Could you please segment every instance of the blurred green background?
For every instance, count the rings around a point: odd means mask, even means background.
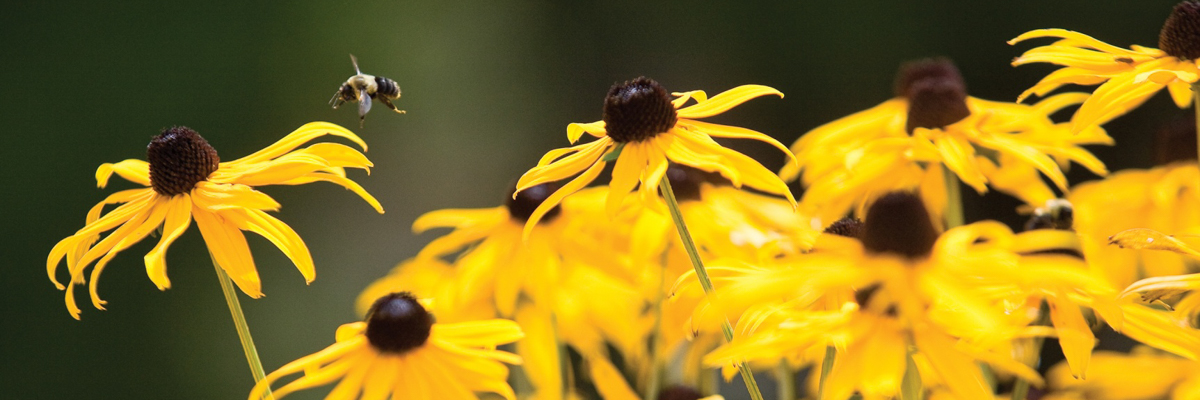
[[[1033,28],[1058,27],[1081,31],[1119,46],[1156,45],[1158,31],[1174,1],[751,2],[648,4],[639,1],[515,2],[233,2],[6,2],[0,9],[0,72],[4,193],[0,205],[5,265],[0,275],[0,397],[7,399],[112,398],[243,399],[253,383],[201,239],[194,226],[168,254],[173,289],[161,293],[146,277],[141,259],[154,241],[136,245],[110,263],[100,288],[110,310],[96,311],[81,292],[82,322],[71,319],[43,269],[46,255],[55,242],[81,228],[88,209],[107,194],[133,185],[119,180],[107,189],[97,189],[92,174],[100,163],[145,157],[145,144],[164,127],[183,124],[198,130],[230,161],[262,148],[308,121],[324,120],[348,126],[369,142],[373,174],[351,173],[382,202],[388,213],[380,215],[352,194],[328,183],[263,189],[285,205],[277,215],[302,235],[314,254],[319,278],[309,287],[285,257],[265,240],[248,234],[267,297],[242,302],[267,370],[331,344],[336,326],[356,319],[352,305],[359,290],[422,247],[433,235],[413,236],[408,225],[421,213],[440,208],[498,206],[507,187],[546,150],[566,145],[565,124],[599,120],[602,97],[611,84],[646,74],[673,91],[703,89],[713,94],[740,84],[757,83],[780,88],[788,97],[754,100],[714,120],[763,131],[787,143],[813,127],[890,98],[894,70],[902,61],[931,56],[951,56],[963,71],[971,95],[1009,101],[1053,68],[1046,66],[1011,68],[1008,61],[1033,44],[1010,47],[1004,41]],[[1093,149],[1113,169],[1148,166],[1152,133],[1163,121],[1189,115],[1160,94],[1148,105],[1108,126],[1120,147]],[[332,110],[325,103],[353,70],[346,54],[356,54],[365,72],[394,78],[404,90],[397,105],[409,114],[396,116],[378,104],[359,130],[354,107]],[[1016,202],[1001,195],[968,196],[967,219],[998,218],[1014,223]],[[731,143],[776,169],[782,155],[757,143]],[[1073,183],[1094,178],[1078,167],[1071,175]],[[294,399],[321,398],[323,390],[294,395]]]

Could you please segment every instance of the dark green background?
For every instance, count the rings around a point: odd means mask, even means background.
[[[1052,69],[1047,66],[1011,68],[1008,61],[1033,44],[1010,47],[1004,41],[1032,28],[1061,27],[1085,32],[1116,45],[1153,44],[1173,1],[1070,1],[1048,2],[818,1],[645,4],[637,1],[543,2],[279,2],[214,2],[201,6],[170,2],[9,2],[0,7],[0,115],[4,192],[0,209],[4,263],[0,278],[0,396],[7,399],[104,398],[239,399],[253,384],[199,234],[193,228],[168,252],[172,290],[161,292],[146,278],[141,258],[154,243],[141,243],[116,258],[104,274],[100,294],[110,302],[108,312],[95,310],[82,292],[83,321],[71,320],[42,266],[52,244],[81,227],[88,208],[113,191],[133,186],[123,181],[99,191],[92,177],[98,164],[143,157],[146,143],[163,127],[186,124],[203,134],[227,161],[254,152],[308,121],[327,120],[352,128],[369,143],[374,173],[351,175],[383,202],[388,214],[378,215],[352,194],[330,184],[264,188],[285,206],[277,215],[302,235],[314,254],[319,278],[307,288],[293,265],[266,241],[252,235],[251,244],[268,297],[242,300],[266,368],[271,369],[330,344],[337,325],[355,320],[352,305],[358,291],[432,238],[410,234],[409,223],[421,213],[439,208],[497,206],[506,188],[546,150],[566,145],[565,124],[598,120],[602,97],[612,83],[647,74],[675,91],[703,89],[712,94],[745,83],[767,84],[782,90],[788,97],[756,100],[714,120],[763,131],[789,143],[806,130],[890,98],[893,71],[902,60],[941,55],[956,59],[974,96],[1008,101]],[[408,115],[392,115],[379,104],[360,130],[353,109],[330,110],[325,101],[353,71],[346,53],[356,53],[366,72],[394,78],[405,91],[398,104]],[[1146,106],[1108,126],[1122,146],[1095,150],[1114,169],[1147,165],[1150,135],[1162,121],[1184,115],[1162,93]],[[1011,198],[968,196],[968,219],[997,218],[1016,223]],[[734,143],[775,169],[782,156],[760,144]],[[320,398],[319,389],[294,398]],[[1092,178],[1076,170],[1071,182]]]

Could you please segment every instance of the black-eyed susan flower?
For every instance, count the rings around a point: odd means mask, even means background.
[[[1049,45],[1033,48],[1012,61],[1014,66],[1042,62],[1060,65],[1064,67],[1048,75],[1021,95],[1018,101],[1035,94],[1042,96],[1067,84],[1086,85],[1100,85],[1072,117],[1073,129],[1078,131],[1107,122],[1139,106],[1160,90],[1167,88],[1176,104],[1181,108],[1187,107],[1192,96],[1191,87],[1200,77],[1197,61],[1200,57],[1200,1],[1185,1],[1176,5],[1160,31],[1158,49],[1135,45],[1127,49],[1116,47],[1081,33],[1062,29],[1040,29],[1025,33],[1008,42],[1012,44],[1031,39],[1048,37],[1060,39]]]
[[[992,252],[951,239],[974,231],[974,225],[955,228],[940,237],[920,198],[906,192],[882,196],[868,210],[864,224],[858,229],[848,226],[840,231],[859,231],[861,239],[829,237],[842,242],[797,258],[791,269],[744,268],[740,274],[725,276],[716,294],[725,306],[726,299],[749,297],[774,303],[766,312],[748,313],[737,322],[741,336],[705,357],[705,364],[722,367],[735,360],[773,359],[783,355],[814,363],[811,354],[832,345],[839,350],[824,386],[823,399],[848,399],[855,391],[867,398],[889,398],[898,396],[912,357],[923,381],[943,384],[959,398],[990,398],[991,390],[975,362],[984,362],[1034,381],[1039,378],[1034,371],[1005,356],[989,351],[990,344],[1011,339],[1022,333],[1008,324],[1002,310],[971,289],[969,273],[1011,260]],[[830,310],[811,307],[824,296],[850,297],[842,306]]]
[[[162,227],[161,240],[144,258],[148,276],[161,291],[171,287],[166,272],[165,254],[171,243],[184,233],[194,219],[214,259],[245,294],[256,298],[262,296],[261,285],[243,230],[254,232],[268,239],[288,256],[309,283],[316,277],[310,252],[293,229],[265,212],[278,210],[280,203],[253,188],[265,185],[297,185],[320,181],[332,182],[355,192],[382,214],[383,210],[378,202],[359,185],[346,177],[345,168],[367,169],[373,165],[362,153],[342,144],[320,143],[301,149],[296,148],[317,137],[331,135],[347,138],[366,149],[365,143],[350,131],[333,124],[318,122],[304,125],[271,146],[243,158],[221,163],[215,149],[193,130],[183,127],[166,129],[152,140],[147,149],[147,161],[132,159],[100,166],[96,173],[98,186],[105,187],[113,173],[147,188],[125,190],[112,194],[88,213],[85,227],[55,245],[47,258],[47,273],[60,290],[66,290],[66,305],[72,316],[78,319],[80,311],[75,302],[74,287],[85,283],[84,270],[94,262],[89,289],[93,305],[100,310],[105,304],[96,291],[99,276],[115,255]],[[65,257],[71,281],[65,286],[56,281],[57,267]],[[102,216],[103,207],[113,204],[121,204]],[[102,233],[112,230],[110,234],[97,242]]]
[[[585,245],[575,246],[565,244],[574,241],[588,241],[587,237],[565,234],[569,218],[559,218],[566,210],[557,203],[529,230],[528,239],[523,241],[522,230],[537,208],[558,188],[554,183],[547,183],[518,193],[502,206],[482,209],[444,209],[424,214],[413,223],[414,232],[419,233],[438,228],[454,228],[451,232],[430,242],[416,255],[418,260],[458,255],[454,262],[454,308],[462,308],[469,304],[491,304],[497,314],[505,317],[512,316],[521,295],[538,304],[548,305],[552,302],[556,287],[560,281],[560,268],[564,251],[589,248]]]
[[[1083,144],[1110,144],[1111,140],[1099,126],[1072,136],[1067,127],[1054,124],[1047,116],[1059,109],[1081,102],[1086,95],[1070,93],[1052,97],[1032,106],[989,101],[968,96],[964,82],[956,67],[946,59],[917,61],[903,66],[897,77],[896,97],[872,108],[823,125],[805,134],[791,146],[799,163],[786,165],[779,175],[788,180],[799,177],[807,188],[800,207],[820,218],[824,225],[836,220],[852,209],[861,214],[873,200],[893,190],[918,190],[934,217],[940,217],[947,202],[942,165],[979,193],[987,192],[989,186],[1037,206],[1055,196],[1038,175],[1045,175],[1061,190],[1067,190],[1067,181],[1061,169],[1069,162],[1076,162],[1098,174],[1107,173],[1103,163],[1078,145]]]
[[[704,122],[699,119],[717,115],[753,98],[768,95],[782,96],[781,92],[769,87],[757,85],[740,86],[710,98],[702,91],[695,91],[670,94],[655,81],[643,77],[612,86],[604,100],[603,120],[589,123],[573,123],[568,126],[567,135],[571,143],[576,143],[585,132],[599,139],[585,144],[550,151],[517,182],[517,192],[548,182],[558,181],[579,174],[552,194],[529,218],[528,231],[566,196],[579,190],[595,179],[610,161],[615,161],[605,207],[611,215],[622,205],[624,198],[640,184],[639,192],[642,201],[653,202],[658,200],[657,190],[670,162],[687,165],[709,172],[717,172],[738,187],[744,185],[793,200],[785,183],[755,160],[715,142],[713,137],[755,139],[774,145],[791,157],[791,152],[774,138],[748,129]],[[683,107],[691,99],[697,100],[696,104]]]
[[[340,380],[326,398],[331,399],[440,399],[478,400],[478,393],[495,393],[509,400],[515,400],[515,394],[507,382],[508,369],[504,364],[521,364],[520,356],[495,349],[500,345],[514,342],[524,337],[521,328],[512,321],[498,319],[453,323],[436,323],[433,315],[410,293],[404,292],[386,295],[375,302],[364,321],[342,325],[336,331],[336,343],[316,353],[293,361],[270,373],[254,387],[249,396],[250,400],[261,400],[269,386],[283,377],[299,373],[304,375],[272,391],[273,398],[280,398],[297,391],[328,384]]]
[[[1164,126],[1157,133],[1155,143],[1155,161],[1158,166],[1148,169],[1128,169],[1117,172],[1102,180],[1083,183],[1074,187],[1067,198],[1075,207],[1075,230],[1079,232],[1083,252],[1090,266],[1117,287],[1124,287],[1142,278],[1183,274],[1197,271],[1198,262],[1182,254],[1160,251],[1124,249],[1109,245],[1111,236],[1130,229],[1141,228],[1176,234],[1195,234],[1200,233],[1200,188],[1200,171],[1196,163],[1196,135],[1195,122],[1190,118],[1184,118]]]

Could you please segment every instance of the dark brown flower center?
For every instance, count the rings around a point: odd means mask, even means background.
[[[834,222],[822,232],[825,233],[851,238],[861,238],[863,222],[856,218],[850,217],[846,217]]]
[[[614,85],[609,91],[605,99],[603,110],[603,119],[606,124],[607,135],[617,143],[640,142],[667,131],[676,124],[678,117],[668,92],[655,81],[644,77],[640,77],[634,80]]]
[[[908,99],[908,109],[906,130],[910,133],[917,128],[938,129],[959,121],[971,115],[966,103],[965,84],[957,68],[947,58],[921,60],[904,64],[897,75],[895,86],[896,96]]]
[[[220,160],[216,151],[204,138],[190,128],[179,126],[166,129],[159,135],[154,137],[148,146],[147,153],[151,186],[158,194],[172,196],[189,192],[198,183],[206,179],[212,173],[217,170]]]
[[[912,259],[925,257],[929,255],[939,235],[933,224],[922,200],[914,194],[906,192],[892,192],[877,199],[869,208],[861,230],[861,240],[866,251],[870,253],[887,253],[899,255]]]
[[[657,400],[699,400],[706,396],[692,388],[681,385],[674,385],[661,390],[657,396]]]
[[[1185,1],[1176,5],[1160,31],[1159,48],[1169,55],[1183,60],[1194,60],[1200,57],[1200,1]]]
[[[689,166],[678,164],[671,164],[666,171],[666,175],[671,185],[672,191],[678,201],[687,201],[700,200],[702,196],[701,189],[702,184],[707,183],[717,185],[730,182],[718,173],[708,172]]]
[[[1154,147],[1154,161],[1156,165],[1164,165],[1181,161],[1195,161],[1197,157],[1197,142],[1196,123],[1192,116],[1177,118],[1161,127],[1155,136]]]
[[[380,352],[397,354],[406,352],[424,344],[430,335],[434,319],[410,292],[399,292],[380,297],[372,306],[368,312],[367,317],[366,337],[371,345]]]
[[[552,182],[548,182],[525,189],[513,197],[512,191],[515,191],[515,187],[510,190],[509,194],[506,198],[506,205],[511,217],[516,220],[522,223],[526,222],[532,215],[535,210],[551,195],[561,187],[556,183]],[[552,220],[561,213],[561,205],[556,205],[547,212],[538,223],[546,223]]]

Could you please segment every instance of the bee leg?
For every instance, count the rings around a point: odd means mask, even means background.
[[[380,97],[380,99],[384,104],[397,113],[402,114],[406,114],[406,110],[399,110],[396,106],[392,104],[390,100],[385,98]]]

